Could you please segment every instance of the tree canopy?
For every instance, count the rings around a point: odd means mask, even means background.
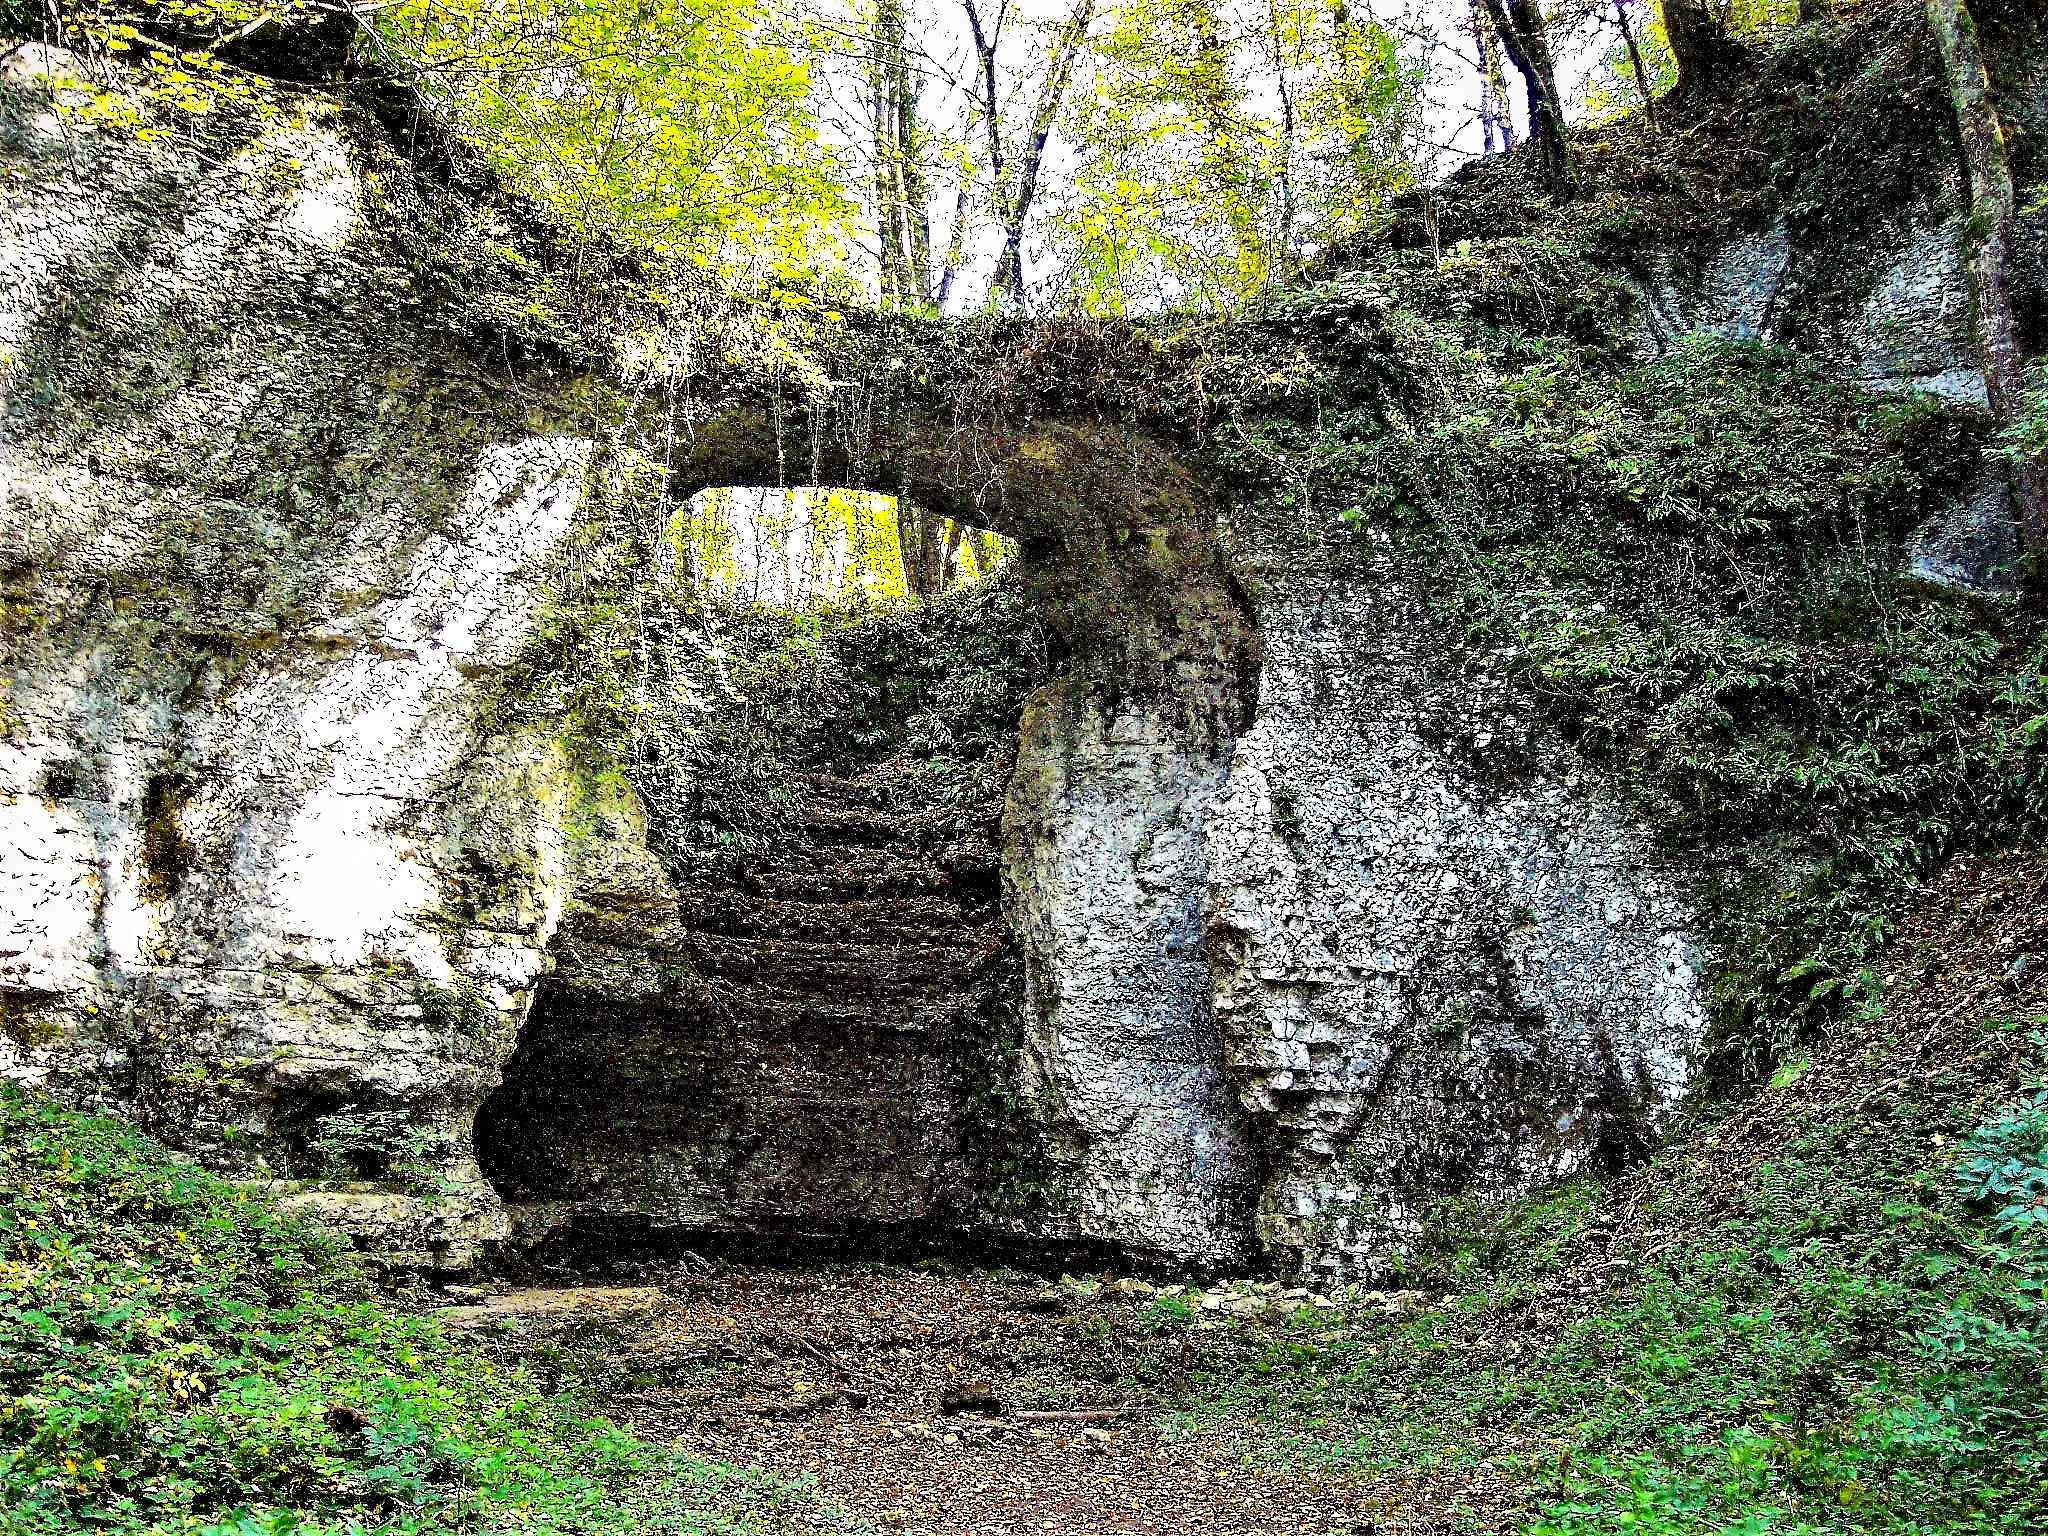
[[[1558,194],[1570,195],[1569,128],[1638,112],[1740,58],[1744,46],[1827,14],[1830,0],[84,0],[48,13],[33,0],[6,0],[6,29],[63,43],[100,69],[125,60],[125,78],[180,110],[199,114],[248,91],[241,58],[291,30],[345,27],[335,72],[377,72],[400,82],[571,235],[629,254],[654,273],[820,303],[869,302],[914,312],[1236,310],[1340,241],[1390,217],[1390,205],[1466,158],[1534,148]],[[108,91],[90,110],[120,116],[122,93]]]

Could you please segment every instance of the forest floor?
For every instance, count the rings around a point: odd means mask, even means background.
[[[2048,854],[1957,860],[1895,936],[1867,998],[1751,1090],[1707,1107],[1643,1167],[1506,1202],[1447,1204],[1390,1291],[1312,1292],[1270,1281],[1159,1287],[1131,1279],[1050,1280],[942,1263],[762,1265],[686,1256],[533,1271],[524,1285],[378,1295],[368,1274],[333,1239],[124,1125],[0,1085],[0,1529],[32,1536],[183,1530],[220,1536],[526,1530],[583,1536],[1171,1532],[1321,1536],[1726,1536],[2041,1536],[2048,1519]]]
[[[1086,1536],[1098,1532],[1215,1533],[1219,1536],[1432,1531],[1449,1527],[1419,1511],[1440,1503],[1410,1481],[1318,1468],[1283,1453],[1247,1412],[1186,1412],[1191,1377],[1254,1369],[1292,1317],[1334,1325],[1342,1311],[1326,1300],[1272,1286],[1157,1288],[1131,1281],[1049,1283],[1013,1272],[853,1264],[782,1270],[701,1265],[651,1276],[653,1283],[510,1290],[442,1315],[478,1342],[594,1387],[607,1412],[649,1438],[677,1442],[697,1455],[807,1483],[857,1521],[883,1530],[968,1536]],[[1475,1478],[1457,1478],[1468,1510]],[[1401,1307],[1399,1296],[1382,1296],[1375,1310]]]

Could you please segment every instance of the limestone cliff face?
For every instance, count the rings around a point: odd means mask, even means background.
[[[1228,1071],[1211,1004],[1212,978],[1203,943],[1208,854],[1205,817],[1226,779],[1226,743],[1195,751],[1160,711],[1072,698],[1064,689],[1043,700],[1027,721],[1006,831],[1009,910],[1029,962],[1030,1040],[1038,1104],[1074,1181],[1077,1233],[1144,1252],[1221,1264],[1241,1264],[1254,1255],[1245,1215],[1257,1191],[1259,1168]]]
[[[1507,1194],[1633,1157],[1688,1088],[1706,1025],[1683,882],[1659,863],[1649,833],[1537,722],[1532,704],[1447,643],[1395,565],[1358,559],[1353,546],[1304,550],[1300,537],[1239,529],[1234,555],[1254,596],[1266,658],[1257,722],[1238,739],[1227,779],[1208,809],[1207,945],[1226,1060],[1270,1169],[1255,1217],[1263,1249],[1338,1274],[1372,1268],[1412,1236],[1422,1207],[1444,1189]]]
[[[1793,241],[1783,218],[1768,228],[1734,236],[1687,260],[1667,253],[1638,281],[1641,351],[1660,356],[1692,334],[1794,346],[1873,392],[1914,393],[1981,410],[1989,399],[1973,336],[1973,312],[1961,215],[1951,212],[1964,201],[1961,185],[1950,178],[1934,200],[1903,211],[1890,220],[1851,282],[1838,279],[1842,253],[1811,237],[1805,245]],[[2006,597],[2014,593],[2019,556],[2004,465],[1991,457],[1968,493],[1929,512],[1910,557],[1917,576],[1953,587]]]
[[[1175,1259],[1235,1266],[1256,1255],[1248,1218],[1262,1175],[1212,1017],[1212,972],[1204,944],[1210,847],[1206,818],[1226,779],[1233,740],[1256,709],[1257,634],[1213,560],[1214,512],[1192,490],[1172,508],[1140,508],[1133,527],[1071,526],[1042,563],[1094,574],[1054,600],[1077,649],[1066,673],[1036,693],[1024,715],[1004,824],[1005,906],[1026,960],[1026,1047],[1035,1101],[1068,1184],[1071,1234]]]
[[[1174,530],[1156,527],[1121,541],[1093,601],[1125,593],[1114,645],[1080,648],[1068,674],[1041,691],[1026,714],[1005,826],[1006,906],[1027,960],[1028,1045],[1042,1115],[1071,1194],[1060,1230],[1142,1251],[1223,1264],[1256,1259],[1346,1276],[1375,1272],[1413,1237],[1418,1210],[1448,1190],[1502,1196],[1635,1155],[1688,1088],[1706,1023],[1682,878],[1659,864],[1649,833],[1535,719],[1533,709],[1439,634],[1398,560],[1291,524],[1263,527],[1222,511],[1209,563],[1173,559]],[[1082,569],[1097,564],[1069,544],[1063,558]]]
[[[478,733],[480,698],[527,634],[540,562],[575,514],[592,443],[546,410],[507,410],[494,382],[409,322],[410,294],[361,226],[366,187],[343,121],[317,107],[262,135],[181,155],[80,131],[31,99],[8,126],[8,194],[0,211],[0,327],[9,360],[0,477],[10,589],[0,779],[0,1060],[8,1074],[134,1114],[245,1169],[321,1188],[321,1208],[372,1247],[412,1262],[465,1264],[503,1225],[470,1149],[470,1120],[523,1018],[560,910],[562,772],[550,749]],[[14,58],[9,83],[33,88],[34,59]]]
[[[1420,1208],[1447,1191],[1503,1196],[1634,1155],[1688,1090],[1706,1021],[1687,871],[1666,866],[1643,819],[1560,741],[1490,659],[1443,633],[1392,549],[1237,512],[1183,458],[1123,427],[1041,420],[975,469],[1003,483],[996,519],[1028,538],[1020,588],[1065,640],[1061,660],[988,707],[1011,711],[993,782],[937,816],[908,790],[925,749],[909,739],[803,762],[773,823],[735,854],[692,845],[689,786],[613,742],[621,772],[596,773],[545,714],[503,707],[568,571],[563,545],[612,482],[626,407],[602,381],[551,376],[454,333],[379,223],[384,174],[347,111],[314,98],[286,120],[178,151],[89,135],[52,115],[33,57],[12,58],[0,219],[5,680],[0,717],[0,1072],[132,1115],[219,1165],[277,1181],[395,1265],[461,1268],[510,1235],[559,1225],[772,1235],[919,1231],[1097,1243],[1162,1261],[1371,1274],[1412,1237]],[[1953,284],[1927,270],[1930,229],[1908,229],[1835,357],[1843,371],[1960,389]],[[1645,349],[1698,329],[1778,336],[1797,253],[1769,231],[1644,278]],[[748,483],[775,447],[739,406],[698,433],[696,484]],[[932,688],[980,686],[931,659]]]

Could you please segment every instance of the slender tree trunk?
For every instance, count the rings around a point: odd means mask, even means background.
[[[970,25],[982,93],[980,112],[987,132],[991,206],[998,223],[1008,230],[1008,190],[999,106],[997,52],[1008,3],[998,10],[993,28],[985,26],[975,0],[962,0]],[[962,243],[960,236],[968,191],[963,181],[955,225],[955,235],[950,244],[946,276],[942,279],[939,303],[942,309],[961,261]]]
[[[2029,379],[2014,310],[2010,272],[2017,234],[2016,192],[2003,131],[1975,22],[1963,0],[1927,0],[1928,16],[1944,62],[1969,178],[1970,215],[1965,226],[1975,304],[1975,331],[1993,417],[2003,428],[2017,425],[2027,415]],[[2014,464],[2013,483],[2023,541],[2029,553],[2040,554],[2048,537],[2048,454],[2033,453]]]
[[[945,526],[943,546],[939,554],[936,581],[936,589],[940,592],[948,591],[959,585],[959,573],[958,556],[964,533],[964,525],[950,519]]]
[[[942,314],[949,299],[964,253],[964,237],[970,204],[968,178],[963,170],[956,198],[944,265],[936,291],[935,306]]]
[[[912,596],[925,596],[920,584],[921,574],[918,567],[917,554],[920,542],[920,520],[908,499],[899,494],[895,500],[895,518],[899,541],[899,552],[906,588]]]
[[[1556,72],[1544,19],[1537,0],[1486,0],[1487,10],[1501,44],[1526,84],[1531,137],[1542,153],[1547,178],[1556,190],[1568,189],[1572,176],[1563,105],[1556,81]]]
[[[917,116],[920,82],[910,68],[908,49],[905,45],[901,0],[889,0],[896,7],[897,17],[891,61],[891,93],[896,123],[895,140],[899,205],[902,210],[901,224],[905,244],[906,294],[921,303],[929,302],[931,290],[929,187],[925,169],[923,137]]]
[[[942,573],[943,520],[934,513],[923,513],[919,519],[919,540],[920,592],[935,597],[945,591]]]
[[[1704,86],[1726,75],[1740,60],[1743,50],[1731,40],[1724,25],[1710,10],[1706,0],[1662,0],[1666,33],[1678,68],[1678,89],[1690,91]]]
[[[1510,152],[1516,147],[1516,132],[1509,104],[1508,88],[1503,65],[1503,52],[1497,31],[1485,17],[1481,0],[1474,0],[1474,16],[1480,18],[1483,35],[1484,72],[1503,152]]]
[[[992,573],[999,556],[999,546],[995,535],[987,530],[968,528],[965,535],[966,541],[974,557],[977,579],[985,579]]]
[[[1656,104],[1643,57],[1627,13],[1627,0],[1614,0],[1616,19],[1630,59],[1633,72],[1644,106],[1645,115],[1654,128],[1657,123]]]
[[[1209,178],[1220,197],[1224,220],[1230,230],[1237,261],[1230,289],[1238,294],[1249,291],[1248,277],[1264,277],[1266,249],[1251,195],[1253,183],[1234,133],[1238,123],[1238,99],[1230,76],[1229,53],[1214,6],[1207,0],[1181,0],[1193,25],[1200,68],[1191,74],[1190,95],[1197,101],[1207,141],[1204,157]]]
[[[1281,264],[1289,270],[1293,264],[1296,214],[1293,172],[1296,140],[1296,125],[1293,93],[1287,70],[1286,47],[1276,0],[1268,0],[1268,32],[1281,112],[1281,138],[1277,177],[1280,195],[1280,224],[1278,242]]]
[[[1031,121],[1022,158],[1015,167],[1015,181],[1000,211],[1005,221],[1005,241],[992,286],[993,296],[1006,297],[1021,310],[1026,305],[1021,253],[1025,229],[1036,192],[1045,148],[1094,15],[1095,0],[1078,0],[1073,16],[1057,31],[1048,56],[1046,76]]]
[[[884,307],[912,298],[915,292],[909,265],[903,173],[902,117],[898,92],[904,23],[903,0],[878,0],[869,48],[867,70],[871,109],[878,248],[878,286]]]
[[[1001,136],[996,61],[1003,15],[1000,11],[993,31],[985,29],[974,0],[962,0],[969,20],[983,89],[982,112],[988,135],[992,183],[1000,202],[1004,179],[1005,164]]]
[[[1488,157],[1512,147],[1512,124],[1507,118],[1504,82],[1500,80],[1498,56],[1481,0],[1469,0],[1469,31],[1474,43],[1481,85],[1479,107],[1483,154]]]
[[[905,40],[906,22],[905,0],[877,0],[867,65],[872,124],[879,255],[878,278],[883,305],[929,303],[931,282],[929,188],[923,161],[922,133],[917,120],[919,81],[911,68]]]
[[[939,544],[939,518],[913,505],[907,497],[899,494],[896,499],[896,518],[906,587],[913,596],[928,597],[937,595],[940,589],[936,584],[936,556]]]

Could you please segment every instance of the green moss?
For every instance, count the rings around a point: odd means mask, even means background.
[[[500,1366],[447,1338],[435,1322],[374,1298],[361,1272],[326,1236],[113,1122],[78,1115],[0,1084],[0,1471],[0,1524],[22,1536],[68,1536],[69,1532],[420,1533],[465,1531],[747,1533],[811,1523],[793,1490],[650,1445],[595,1417],[578,1398],[547,1394],[525,1370]]]
[[[61,1025],[49,1015],[44,1005],[50,1000],[39,994],[29,994],[10,991],[0,993],[0,1032],[24,1050],[34,1050],[50,1044],[62,1034]]]
[[[454,1033],[473,1040],[486,1040],[494,1037],[500,1026],[500,1015],[477,982],[458,973],[451,984],[445,986],[420,977],[415,983],[415,994],[423,1022],[436,1033]]]

